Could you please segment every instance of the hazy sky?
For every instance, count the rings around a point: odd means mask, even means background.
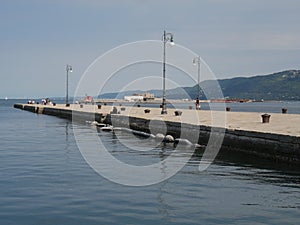
[[[70,94],[74,93],[77,84],[87,67],[98,57],[113,48],[125,43],[144,40],[160,40],[164,29],[173,33],[176,42],[200,54],[218,78],[224,78],[238,76],[249,76],[257,74],[266,74],[287,69],[300,69],[300,0],[200,0],[169,0],[165,1],[153,0],[110,0],[106,1],[84,0],[0,0],[0,98],[11,97],[65,96],[66,63],[73,65],[74,72],[70,76]]]

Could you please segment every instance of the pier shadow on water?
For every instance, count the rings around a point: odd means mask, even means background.
[[[228,149],[221,149],[217,156],[214,160],[212,166],[216,165],[224,168],[224,173],[216,175],[225,176],[232,176],[230,175],[240,176],[241,179],[246,180],[254,180],[258,181],[262,183],[269,183],[275,185],[292,187],[299,188],[300,182],[300,165],[292,164],[285,162],[280,162],[269,159],[261,158],[257,156],[242,152],[240,152]],[[199,148],[195,150],[191,161],[196,162],[200,162],[205,148]]]

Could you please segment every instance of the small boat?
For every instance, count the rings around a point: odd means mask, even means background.
[[[6,102],[8,99],[7,95],[5,98]]]

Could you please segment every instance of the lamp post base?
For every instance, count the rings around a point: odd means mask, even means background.
[[[167,110],[166,109],[162,109],[161,114],[167,114]]]
[[[164,96],[163,99],[161,107],[162,109],[161,114],[167,114],[166,100],[166,99]],[[165,91],[165,88],[164,89]],[[164,95],[165,97],[165,94]]]
[[[199,97],[197,97],[196,102],[196,110],[200,110],[200,102]]]

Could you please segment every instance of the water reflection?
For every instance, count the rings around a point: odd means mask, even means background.
[[[159,204],[158,211],[164,221],[169,221],[170,219],[170,213],[168,209],[171,207],[167,204],[164,194],[165,190],[165,189],[168,183],[168,181],[165,181],[159,184],[159,190],[157,196],[157,200]]]
[[[213,163],[208,170],[212,175],[225,178],[229,177],[237,180],[254,181],[257,183],[273,184],[278,186],[299,188],[300,180],[300,166],[275,162],[267,159],[263,159],[244,153],[227,150],[222,149],[217,156]],[[134,140],[128,139],[128,133],[118,131],[118,133],[110,132],[103,132],[97,129],[100,138],[107,149],[118,159],[126,163],[143,166],[152,164],[164,160],[172,154],[176,150],[174,157],[180,157],[184,154],[188,154],[191,150],[187,145],[175,146],[169,143],[158,143],[153,140],[136,136]],[[198,174],[200,177],[202,173],[198,171],[198,167],[206,147],[202,147],[196,149],[191,159],[187,164],[188,169],[188,173]],[[141,151],[129,147],[134,145],[145,150]],[[163,163],[162,172],[166,169],[166,165]],[[124,144],[124,140],[128,141]],[[146,150],[150,147],[149,151]]]
[[[264,208],[289,209],[299,209],[300,205],[300,171],[298,166],[279,163],[238,152],[222,149],[213,163],[206,171],[200,172],[198,169],[205,147],[197,149],[185,167],[178,172],[175,176],[167,180],[156,185],[157,209],[163,221],[171,221],[174,215],[183,215],[183,211],[186,216],[179,218],[183,223],[187,224],[191,223],[190,218],[195,222],[195,216],[201,211],[202,215],[213,211],[213,208],[206,209],[205,202],[217,202],[222,199],[221,205],[230,203],[229,209],[238,209],[246,212],[251,208],[255,207],[256,212]],[[182,157],[184,154],[188,154],[189,150],[186,146],[175,146],[169,143],[157,143],[152,140],[142,137],[133,139],[129,137],[127,132],[105,132],[97,130],[99,136],[104,144],[114,157],[126,163],[134,165],[143,166],[162,161],[168,157],[176,150],[174,159]],[[149,151],[138,151],[130,148],[123,143],[124,138],[129,146],[133,145],[142,149],[147,149],[155,143],[155,147]],[[160,168],[162,173],[168,170],[167,166],[164,162]],[[96,132],[93,128],[90,132]],[[226,211],[225,214],[230,213]]]
[[[222,177],[234,177],[234,179],[246,180],[253,181],[260,183],[271,184],[280,186],[285,187],[289,187],[300,188],[300,166],[298,165],[279,162],[271,161],[273,160],[263,159],[255,156],[240,152],[226,150],[222,149],[219,153],[213,164],[218,166],[222,168],[222,169],[214,171],[214,175]],[[200,162],[202,155],[202,151],[196,151],[192,159],[192,163],[196,164]]]

